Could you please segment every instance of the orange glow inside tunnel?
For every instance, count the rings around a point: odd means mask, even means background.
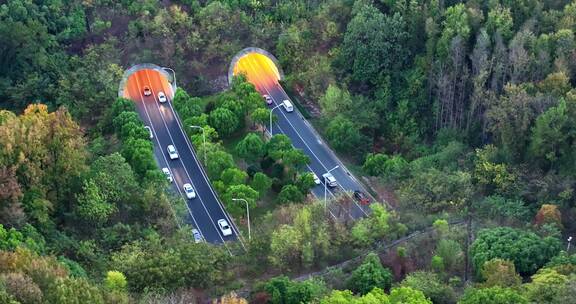
[[[245,74],[249,82],[255,85],[260,92],[264,91],[263,87],[270,87],[278,83],[280,79],[280,73],[274,62],[268,57],[259,53],[252,52],[245,55],[240,58],[234,67],[233,72],[234,75]]]
[[[124,89],[124,97],[133,100],[141,100],[143,97],[143,90],[145,86],[150,87],[157,99],[157,94],[161,91],[165,93],[168,98],[172,99],[174,93],[168,79],[163,74],[156,70],[152,69],[143,69],[137,71],[130,75],[126,82],[126,85]]]

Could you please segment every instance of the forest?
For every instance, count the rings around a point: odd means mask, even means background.
[[[576,293],[576,178],[576,0],[184,0],[162,1],[145,0],[0,0],[0,303],[388,303],[441,304],[574,303]],[[141,62],[174,68],[179,85],[172,102],[184,125],[200,125],[201,129],[185,129],[198,154],[207,157],[204,166],[216,192],[240,229],[245,243],[231,242],[225,246],[194,241],[185,203],[170,187],[155,161],[153,145],[132,101],[117,95],[124,71]],[[304,169],[311,159],[284,135],[267,136],[264,129],[271,114],[259,92],[240,74],[228,85],[227,72],[234,54],[251,45],[275,54],[286,76],[281,82],[300,110],[375,199],[367,217],[354,220],[347,216],[352,202],[343,195],[329,201],[339,211],[329,217],[322,202],[309,193],[315,181]],[[246,238],[246,207],[252,219],[252,238]],[[237,197],[247,200],[246,206],[232,202]]]

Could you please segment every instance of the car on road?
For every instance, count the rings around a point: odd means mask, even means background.
[[[203,240],[201,235],[199,231],[196,229],[192,229],[192,233],[194,238],[195,243],[199,243]]]
[[[162,171],[166,176],[167,180],[171,183],[173,182],[173,178],[171,173],[170,172],[168,168],[164,167],[163,169],[162,167]]]
[[[168,145],[167,149],[169,156],[171,160],[178,159],[178,154],[174,146],[172,145]]]
[[[336,187],[337,185],[336,179],[334,177],[331,173],[326,173],[322,175],[326,184],[331,187]]]
[[[263,95],[263,96],[265,100],[266,104],[271,105],[273,102],[272,98],[268,95],[267,94]]]
[[[321,183],[320,179],[319,178],[315,173],[311,172],[311,173],[313,177],[314,182],[316,185],[320,185]]]
[[[149,87],[148,86],[144,86],[143,91],[144,96],[150,96],[152,93]]]
[[[366,205],[370,203],[370,199],[367,197],[365,193],[359,190],[355,190],[353,194],[353,197],[359,202]]]
[[[293,112],[293,107],[292,103],[288,100],[284,100],[282,103],[282,105],[286,111],[287,112]]]
[[[219,219],[218,221],[218,225],[221,231],[224,236],[228,236],[232,235],[232,231],[228,223],[225,219]]]
[[[190,183],[186,183],[183,185],[183,189],[188,199],[192,199],[196,198],[196,194],[194,189]]]
[[[153,133],[150,127],[148,126],[144,126],[144,127],[149,133],[149,138],[152,139],[153,139]]]
[[[167,101],[166,94],[165,96],[164,92],[160,92],[162,91],[158,92],[158,99],[160,103],[165,103]]]

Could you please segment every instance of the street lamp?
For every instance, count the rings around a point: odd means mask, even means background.
[[[327,182],[326,175],[332,171],[340,167],[338,165],[333,168],[329,170],[324,174],[323,173],[324,185],[324,203],[325,211],[327,208]]]
[[[567,253],[569,253],[571,243],[572,237],[571,235],[570,238],[569,236],[567,240],[568,242],[567,249]]]
[[[203,128],[199,126],[191,125],[188,127],[202,130],[203,140],[204,159],[204,164],[206,167],[207,163],[206,150],[206,145],[205,147],[206,141],[205,132],[204,128]]]
[[[166,67],[162,67],[162,69],[171,71],[173,75],[174,85],[174,87],[177,87],[176,80],[176,76],[175,72],[172,68]]]
[[[240,199],[232,198],[232,201],[241,201],[245,202],[246,206],[247,217],[248,223],[248,230],[249,240],[251,240],[251,236],[250,221],[249,210],[249,206],[248,201],[244,199]]]
[[[281,104],[278,105],[274,107],[270,110],[270,127],[269,129],[271,138],[273,136],[272,129],[272,114],[273,110],[281,106]]]

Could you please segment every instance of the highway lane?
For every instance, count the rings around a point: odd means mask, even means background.
[[[337,166],[341,167],[331,172],[338,182],[338,189],[342,190],[350,195],[354,190],[361,190],[366,193],[368,193],[356,178],[350,173],[321,139],[310,124],[304,118],[295,106],[294,111],[290,113],[286,112],[282,106],[274,110],[274,114],[278,117],[277,122],[273,124],[272,130],[274,134],[282,133],[290,137],[295,147],[303,150],[311,158],[310,168],[322,180],[322,174]],[[243,58],[238,62],[239,69],[247,72],[248,80],[255,85],[260,93],[270,95],[274,102],[271,108],[276,106],[289,97],[275,78],[269,66],[264,62],[260,60],[252,60],[249,58]],[[354,201],[350,216],[357,218],[367,215],[369,211],[368,206],[361,205]],[[324,185],[318,185],[312,190],[317,197],[324,198]]]
[[[212,207],[220,204],[210,186],[209,182],[201,172],[199,164],[195,159],[193,152],[189,147],[184,136],[175,120],[175,116],[168,104],[160,104],[157,100],[157,92],[162,91],[166,92],[171,97],[171,88],[167,81],[163,80],[158,72],[146,70],[141,70],[132,75],[128,82],[127,87],[130,98],[136,101],[137,110],[144,122],[153,129],[156,157],[161,167],[168,167],[174,178],[173,186],[182,195],[182,185],[187,182],[192,184],[198,196],[190,201],[184,197],[194,225],[208,242],[217,243],[236,239],[237,232],[235,228],[232,236],[224,237],[217,225],[217,220],[225,217],[232,226],[233,224],[222,209]],[[166,148],[169,144],[173,144],[178,151],[179,159],[173,160],[168,159]],[[142,92],[144,86],[150,87],[153,93],[151,96],[143,96]]]

